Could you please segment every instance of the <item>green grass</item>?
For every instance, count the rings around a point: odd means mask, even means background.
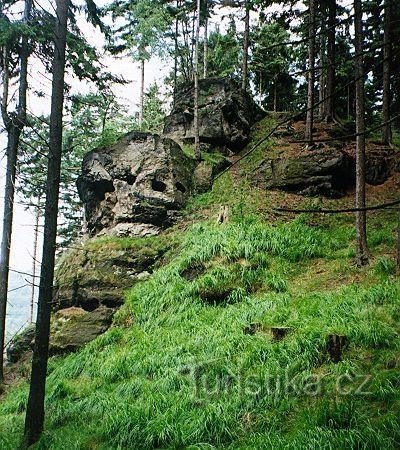
[[[64,283],[72,282],[77,273],[89,282],[96,277],[111,276],[110,283],[119,283],[113,275],[107,275],[109,260],[124,253],[130,258],[158,256],[162,258],[151,277],[131,287],[111,329],[75,354],[50,359],[46,403],[46,427],[37,449],[153,449],[302,450],[397,449],[400,445],[400,327],[400,282],[395,270],[394,254],[397,211],[370,214],[368,218],[368,239],[372,255],[370,266],[359,269],[354,264],[354,215],[324,216],[304,213],[295,219],[274,214],[271,208],[287,201],[298,206],[315,208],[317,201],[259,189],[252,182],[251,173],[270,149],[271,143],[266,141],[264,148],[239,164],[238,170],[220,177],[210,192],[190,199],[183,222],[159,237],[140,239],[105,238],[87,242],[84,249],[72,251],[59,265],[59,277]],[[22,381],[0,400],[0,449],[15,449],[21,439],[28,385]],[[340,363],[332,360],[328,343],[331,335],[347,336]],[[221,204],[229,205],[230,221],[222,226],[214,223]],[[268,118],[254,131],[255,141],[271,124]],[[281,339],[276,339],[270,331],[275,327],[291,330]],[[257,325],[255,334],[245,332],[252,323]],[[323,207],[341,204],[327,199]]]
[[[236,215],[227,225],[217,226],[211,221],[194,224],[185,232],[178,250],[168,264],[156,270],[149,280],[136,284],[128,294],[126,304],[117,314],[114,327],[77,353],[50,361],[48,386],[46,430],[37,448],[88,449],[151,448],[186,449],[358,449],[399,448],[399,349],[400,284],[393,274],[392,263],[383,257],[374,261],[374,270],[349,269],[350,229],[339,223],[337,227],[307,225],[307,215],[286,223],[269,224],[258,218]],[[27,389],[23,383],[8,394],[0,406],[0,447],[14,449],[21,437]],[[351,283],[339,278],[331,289],[308,289],[316,275],[318,262],[323,261],[343,274],[349,271],[358,274],[358,281]],[[348,339],[341,363],[333,363],[326,348],[329,334],[344,334]],[[272,326],[288,327],[293,331],[278,342],[262,330],[250,336],[243,331],[250,323],[262,323],[265,330]],[[391,241],[386,237],[380,244]]]

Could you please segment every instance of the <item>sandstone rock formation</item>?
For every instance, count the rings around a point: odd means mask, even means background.
[[[152,272],[155,264],[169,249],[170,245],[160,239],[155,241],[145,237],[134,245],[128,246],[108,244],[106,240],[94,247],[87,245],[81,249],[75,249],[67,255],[67,258],[60,261],[57,268],[56,285],[53,306],[55,310],[73,307],[82,308],[86,311],[92,311],[101,306],[112,308],[117,308],[123,304],[124,298],[124,292],[136,282]]]
[[[262,113],[250,96],[240,88],[236,82],[227,78],[208,78],[199,81],[199,110],[200,142],[209,144],[213,147],[219,147],[222,152],[228,150],[236,153],[243,149],[249,140],[251,126],[262,117]],[[164,135],[173,139],[177,142],[182,144],[194,142],[193,104],[194,92],[193,84],[188,84],[183,86],[176,95],[175,102],[171,115],[166,118],[164,130]]]
[[[376,145],[372,150],[367,153],[366,158],[366,183],[373,185],[379,185],[384,183],[394,172],[399,172],[400,166],[400,157],[399,153],[396,149],[378,145]]]
[[[226,159],[217,164],[197,163],[183,151],[181,145],[186,145],[194,141],[193,114],[193,85],[185,85],[177,94],[172,114],[166,118],[164,133],[161,137],[145,133],[133,132],[128,134],[115,144],[107,148],[96,149],[88,153],[83,160],[82,171],[77,183],[80,197],[84,204],[87,233],[91,236],[105,234],[121,236],[147,236],[156,234],[173,223],[189,196],[194,193],[204,192],[210,189],[215,175],[229,164]],[[249,95],[245,92],[232,80],[220,78],[200,80],[200,138],[204,151],[210,151],[225,154],[241,150],[249,141],[250,127],[261,116],[261,112]]]
[[[79,308],[71,308],[58,311],[54,316],[52,326],[49,351],[51,355],[59,354],[63,354],[75,351],[107,330],[111,324],[115,310],[102,306],[91,312],[85,311]]]
[[[282,158],[266,160],[258,169],[258,173],[263,179],[267,188],[275,188],[299,193],[305,195],[324,195],[330,197],[339,197],[343,195],[348,187],[354,183],[354,160],[346,153],[340,150],[329,149],[323,150],[313,151],[289,158]]]
[[[110,327],[115,310],[101,305],[99,308],[89,312],[77,307],[66,308],[56,312],[52,318],[50,334],[49,355],[63,354],[78,350],[81,347],[91,341],[104,332]],[[7,359],[9,363],[16,363],[33,351],[35,332],[35,328],[33,325],[28,327],[16,337],[15,341],[10,344],[7,349]]]
[[[145,133],[131,132],[111,147],[93,150],[85,156],[82,167],[82,174],[78,180],[78,190],[85,207],[85,214],[87,230],[91,236],[107,229],[108,234],[145,236],[157,234],[160,230],[171,224],[176,213],[181,208],[192,191],[193,183],[194,161],[185,155],[179,145],[170,139]]]
[[[35,325],[29,325],[11,341],[7,348],[6,353],[8,363],[15,363],[22,359],[25,354],[32,351],[34,342],[35,332]]]

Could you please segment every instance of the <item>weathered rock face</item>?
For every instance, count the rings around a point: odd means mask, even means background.
[[[250,129],[253,124],[262,117],[261,111],[255,104],[250,96],[246,93],[232,80],[225,78],[211,78],[199,80],[199,110],[200,142],[208,143],[215,147],[221,147],[221,152],[226,148],[236,153],[243,149],[249,140]],[[192,143],[194,139],[194,126],[193,107],[194,89],[193,84],[183,85],[177,94],[174,107],[170,116],[165,119],[164,135],[169,137],[180,143]]]
[[[137,239],[116,239],[107,237],[97,240],[88,240],[84,246],[72,249],[58,261],[55,282],[56,287],[53,302],[53,309],[57,311],[65,308],[78,307],[90,312],[101,306],[112,308],[117,308],[123,304],[125,292],[137,282],[152,273],[155,267],[165,257],[166,253],[176,246],[176,242],[166,233],[156,239],[149,237]]]
[[[6,352],[7,358],[8,363],[15,363],[19,361],[27,352],[31,352],[33,348],[35,333],[35,325],[30,325],[25,328],[22,332],[17,335],[7,348]]]
[[[103,333],[110,327],[115,310],[102,306],[93,311],[88,312],[81,308],[73,307],[61,310],[55,313],[52,319],[50,331],[49,354],[52,355],[69,353],[77,350]],[[35,330],[35,326],[29,326],[17,336],[15,340],[7,349],[7,359],[9,363],[16,363],[21,360],[24,356],[31,354],[34,344]]]
[[[89,234],[93,235],[105,230],[108,234],[144,236],[156,234],[163,228],[171,224],[177,211],[181,208],[192,191],[193,183],[194,161],[184,154],[181,148],[174,141],[149,134],[133,132],[128,134],[111,147],[92,151],[85,156],[82,167],[82,174],[78,180],[78,192],[85,206],[85,217]]]
[[[382,184],[394,173],[399,171],[399,165],[400,157],[399,152],[391,148],[382,146],[378,146],[373,150],[366,154],[366,183],[373,185],[378,185]]]
[[[99,335],[105,332],[111,324],[115,310],[102,306],[91,312],[87,312],[79,308],[71,308],[58,311],[54,316],[52,326],[49,351],[51,355],[59,354],[63,354],[75,351],[81,347],[94,339]]]
[[[332,149],[315,151],[293,157],[267,160],[259,168],[258,173],[266,183],[266,187],[280,189],[299,193],[305,195],[324,195],[330,197],[339,197],[345,194],[346,188],[354,184],[354,175],[355,171],[353,159],[343,151]]]

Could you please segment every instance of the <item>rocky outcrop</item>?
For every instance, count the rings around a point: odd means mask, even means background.
[[[177,212],[184,204],[193,189],[193,174],[195,167],[194,161],[185,155],[179,145],[170,139],[144,133],[132,132],[110,147],[98,149],[90,152],[85,156],[82,167],[82,173],[77,182],[79,194],[84,204],[87,229],[90,235],[98,234],[103,231],[108,234],[146,236],[155,234],[172,223]]]
[[[56,287],[53,305],[54,310],[58,310],[73,307],[78,307],[90,312],[101,306],[109,308],[116,308],[123,304],[125,291],[138,281],[146,277],[152,272],[155,265],[172,246],[173,242],[166,237],[161,236],[156,239],[148,238],[124,240],[117,240],[106,237],[93,243],[89,241],[81,248],[74,249],[58,262],[56,277]]]
[[[155,235],[173,223],[190,195],[207,191],[211,188],[216,173],[226,167],[228,161],[223,159],[217,164],[198,163],[183,151],[181,145],[193,144],[194,138],[193,113],[193,84],[184,85],[177,93],[173,112],[166,118],[163,136],[134,132],[128,134],[115,144],[107,148],[101,148],[91,151],[84,157],[81,174],[77,182],[79,195],[84,204],[87,233],[91,236],[104,234],[120,236],[148,236]],[[225,154],[241,151],[249,140],[251,125],[263,115],[249,95],[245,92],[232,80],[220,78],[201,80],[199,105],[200,137],[203,152],[215,152]]]
[[[23,331],[16,335],[14,339],[8,344],[6,351],[7,361],[10,363],[15,363],[21,360],[23,356],[32,350],[33,348],[35,333],[35,325],[28,325]]]
[[[382,184],[393,174],[400,171],[400,155],[397,149],[375,144],[366,155],[366,183],[373,185],[378,185]],[[373,143],[369,145],[372,147]]]
[[[76,350],[107,330],[111,324],[114,313],[123,304],[125,292],[137,282],[149,277],[155,265],[174,244],[168,237],[160,236],[156,239],[152,238],[117,240],[107,237],[93,242],[89,240],[83,248],[75,248],[67,253],[58,263],[55,284],[55,291],[50,336],[50,354],[68,353]],[[7,360],[11,363],[16,363],[32,352],[34,342],[35,326],[29,326],[16,336],[14,340],[7,348]]]
[[[69,353],[77,350],[107,330],[111,324],[115,310],[102,306],[91,312],[88,312],[80,308],[71,308],[58,311],[53,317],[49,351],[51,355]]]
[[[227,150],[237,153],[245,147],[249,140],[251,126],[262,117],[262,113],[248,94],[240,88],[238,84],[229,78],[208,78],[199,81],[199,127],[200,141],[209,144],[223,152]],[[186,84],[177,92],[173,109],[170,115],[165,120],[164,135],[169,137],[182,144],[194,142],[194,124],[193,107],[194,89],[193,84]]]
[[[75,307],[60,310],[53,315],[51,323],[50,332],[49,355],[63,354],[75,351],[91,341],[104,332],[110,327],[115,310],[102,306],[93,311],[89,312],[81,308]],[[28,327],[18,335],[13,342],[11,342],[7,349],[7,358],[8,362],[13,364],[18,362],[33,351],[35,332],[34,325]]]
[[[345,194],[347,188],[354,183],[354,161],[348,154],[340,150],[331,149],[314,151],[287,158],[272,159],[264,161],[257,171],[259,175],[265,183],[267,188],[280,189],[299,193],[305,195],[322,195],[330,197],[339,197]]]

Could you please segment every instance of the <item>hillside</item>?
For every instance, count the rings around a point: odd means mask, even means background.
[[[273,208],[282,206],[308,209],[353,207],[354,195],[350,188],[342,198],[308,197],[280,190],[267,190],[255,172],[269,156],[283,151],[288,142],[282,137],[268,140],[216,180],[211,191],[191,197],[176,225],[156,236],[141,238],[102,237],[87,241],[84,248],[70,251],[59,268],[58,283],[69,283],[81,269],[82,257],[93,259],[93,272],[82,275],[94,283],[103,259],[122,250],[135,256],[145,253],[147,258],[157,253],[160,257],[145,279],[132,281],[133,287],[125,286],[125,302],[115,315],[110,329],[77,352],[66,356],[54,356],[49,363],[46,430],[36,448],[67,449],[329,449],[395,449],[400,447],[400,349],[399,338],[400,284],[395,265],[395,243],[398,211],[391,209],[368,212],[368,237],[371,255],[370,265],[359,269],[354,264],[355,232],[353,214],[324,215],[311,213],[295,214],[278,212]],[[21,437],[27,393],[26,366],[19,367],[21,378],[0,401],[0,448],[15,449]],[[398,185],[395,173],[383,184],[368,187],[368,203],[376,204],[397,199]],[[265,118],[253,128],[251,141],[241,154],[246,153],[274,124],[272,118]],[[221,224],[215,223],[222,204],[228,207],[229,219]],[[110,273],[109,284],[118,284],[118,274]]]

